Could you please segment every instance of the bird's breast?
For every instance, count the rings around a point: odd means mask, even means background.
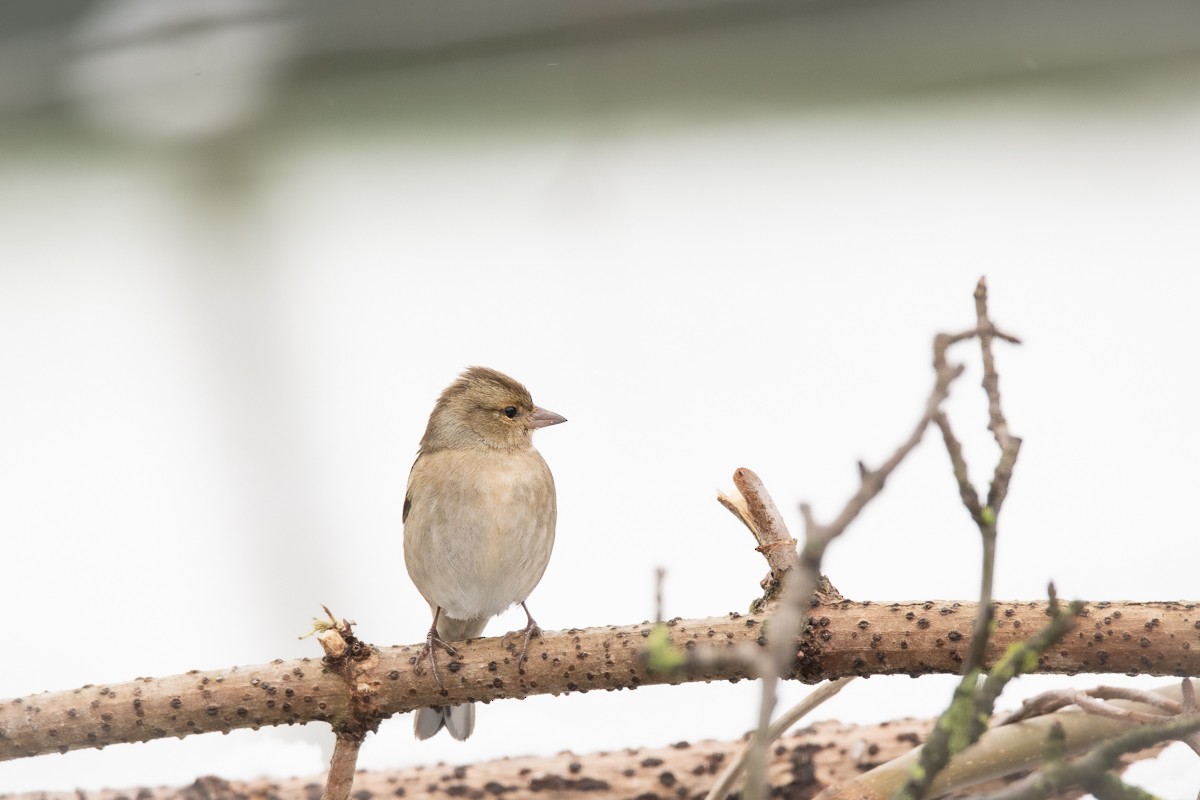
[[[439,451],[420,456],[410,476],[408,495],[411,504],[404,532],[405,559],[411,578],[429,602],[442,607],[452,617],[463,619],[496,615],[514,603],[524,601],[545,570],[553,543],[556,518],[555,490],[551,473],[535,449],[513,453],[500,451]]]

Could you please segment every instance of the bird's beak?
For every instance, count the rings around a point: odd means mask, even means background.
[[[565,417],[545,409],[536,408],[530,418],[532,422],[531,427],[535,429],[541,428],[567,421]]]

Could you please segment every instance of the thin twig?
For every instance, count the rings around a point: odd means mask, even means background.
[[[1156,796],[1140,788],[1123,782],[1115,773],[1110,771],[1089,779],[1085,779],[1081,786],[1099,800],[1159,800]]]
[[[1090,696],[1085,692],[1079,692],[1075,699],[1075,704],[1084,711],[1113,719],[1141,723],[1149,723],[1161,721],[1171,715],[1138,712],[1114,706],[1102,700]]]
[[[1043,769],[986,798],[974,798],[971,800],[1042,800],[1072,787],[1092,782],[1109,772],[1122,755],[1140,750],[1162,742],[1181,739],[1200,730],[1200,716],[1189,715],[1179,717],[1164,723],[1141,725],[1098,746],[1082,758],[1048,765]]]
[[[1011,436],[1001,409],[997,375],[992,352],[993,338],[1016,342],[1016,338],[998,331],[987,316],[986,282],[981,278],[975,290],[976,324],[973,330],[935,336],[934,346],[935,381],[924,412],[908,439],[875,471],[859,462],[860,486],[833,521],[825,525],[817,522],[809,504],[800,505],[805,527],[805,541],[799,557],[799,568],[787,574],[785,594],[772,621],[773,635],[769,643],[770,664],[761,666],[762,693],[756,742],[764,742],[775,700],[776,680],[794,656],[793,637],[800,632],[808,601],[821,580],[820,565],[829,543],[842,534],[869,502],[881,492],[888,477],[920,441],[930,423],[937,421],[950,450],[961,495],[982,533],[983,561],[980,610],[964,680],[964,688],[983,662],[993,611],[991,600],[996,515],[1005,497],[1021,440]],[[965,367],[948,363],[948,347],[973,338],[980,338],[984,367],[984,388],[989,400],[989,426],[1002,449],[987,507],[983,508],[968,480],[965,462],[941,407],[949,393],[951,385]],[[750,800],[757,799],[763,782],[757,776],[766,756],[756,746],[749,751],[745,796]],[[722,500],[758,536],[762,527],[749,503],[739,508]],[[915,797],[920,797],[932,775],[920,785],[914,784]],[[983,728],[976,724],[974,734],[976,738]]]
[[[779,510],[761,480],[752,470],[740,468],[735,471],[733,478],[737,492],[734,498],[720,494],[717,499],[745,524],[759,543],[756,549],[766,558],[771,571],[764,583],[767,597],[773,597],[783,585],[784,597],[771,618],[772,631],[778,632],[768,640],[766,656],[757,653],[750,663],[762,684],[757,730],[761,734],[750,743],[745,756],[748,776],[745,794],[747,800],[757,800],[763,787],[761,778],[765,769],[767,748],[770,740],[766,736],[775,703],[778,680],[790,666],[795,656],[794,642],[802,623],[798,598],[806,598],[812,594],[816,584],[804,581],[794,568],[797,562],[796,545]]]
[[[733,478],[735,486],[745,500],[748,514],[759,534],[759,549],[776,570],[782,572],[794,565],[795,558],[794,549],[795,541],[791,536],[786,523],[773,500],[758,475],[751,470],[739,467],[734,473]],[[789,556],[786,551],[788,544],[792,545],[793,553]]]
[[[935,780],[930,789],[931,796],[959,795],[966,789],[1044,766],[1046,758],[1044,744],[1049,732],[1057,725],[1065,732],[1064,756],[1068,758],[1086,755],[1095,748],[1134,728],[1133,724],[1067,710],[1026,720],[1018,724],[993,727],[984,733],[979,740],[954,758]],[[881,764],[849,781],[828,787],[816,800],[890,800],[905,781],[912,768],[920,762],[923,746],[888,762]],[[1158,688],[1157,692],[1176,699],[1181,695],[1180,687],[1172,685]]]
[[[719,492],[717,500],[739,519],[753,534],[758,544],[755,549],[762,554],[767,561],[771,571],[761,584],[770,598],[778,589],[783,575],[795,565],[797,557],[796,550],[796,540],[792,538],[783,517],[758,475],[748,468],[740,468],[734,471],[733,479],[736,491],[732,497]]]
[[[809,503],[800,506],[805,528],[805,542],[800,552],[798,566],[787,574],[783,596],[772,619],[773,635],[769,642],[770,663],[760,667],[762,690],[756,745],[748,752],[747,777],[744,795],[748,800],[757,800],[762,786],[761,769],[765,761],[766,736],[776,697],[776,682],[795,658],[794,638],[801,632],[810,599],[821,582],[820,567],[824,553],[832,541],[842,534],[867,505],[882,491],[887,479],[918,444],[949,394],[951,384],[965,369],[960,365],[949,365],[945,358],[946,349],[953,343],[974,337],[979,332],[975,329],[957,334],[939,334],[934,341],[935,380],[923,414],[906,440],[877,468],[872,470],[859,461],[860,486],[833,521],[827,524],[818,523]],[[748,507],[742,512],[721,501],[753,529],[754,514]]]
[[[663,587],[666,570],[662,567],[657,567],[655,571],[655,622],[662,622],[664,617],[664,602]]]
[[[1006,684],[1019,675],[1032,670],[1043,655],[1073,627],[1075,618],[1082,610],[1083,604],[1075,601],[1065,610],[1059,608],[1051,586],[1051,622],[1026,642],[1009,648],[981,683],[982,671],[979,667],[966,672],[956,688],[950,704],[922,748],[919,760],[896,795],[897,800],[911,800],[922,797],[930,788],[935,778],[951,763],[951,759],[977,741],[985,732],[996,701]]]
[[[1019,709],[994,716],[992,720],[992,727],[998,727],[1049,714],[1074,704],[1077,691],[1070,688],[1051,690],[1024,700]]]
[[[1167,698],[1156,692],[1128,687],[1099,686],[1088,690],[1058,689],[1049,691],[1023,701],[1021,708],[994,721],[994,725],[1005,725],[1056,711],[1067,706],[1075,705],[1086,711],[1122,721],[1152,722],[1161,721],[1168,716],[1179,714],[1185,710],[1185,704]],[[1103,701],[1110,700],[1128,700],[1161,709],[1164,714],[1154,714],[1116,706]],[[1190,682],[1184,681],[1184,694],[1193,692]]]
[[[973,742],[987,728],[986,721],[992,715],[995,703],[1008,682],[1020,675],[1031,671],[1041,657],[1073,628],[1084,607],[1081,601],[1073,601],[1064,609],[1060,607],[1051,584],[1049,611],[1050,621],[1044,628],[1024,642],[1008,648],[1002,658],[991,668],[982,684],[975,687],[972,723],[967,727]]]
[[[1104,700],[1120,699],[1143,703],[1157,707],[1171,715],[1181,713],[1184,709],[1181,703],[1171,700],[1151,691],[1130,687],[1099,686],[1086,693],[1092,697]],[[1193,691],[1189,681],[1184,690],[1184,697],[1189,692]]]
[[[372,707],[375,691],[368,681],[361,680],[364,668],[379,661],[379,655],[375,648],[359,640],[353,631],[354,623],[346,618],[339,621],[326,606],[322,606],[329,620],[314,620],[314,632],[326,655],[323,661],[326,667],[341,678],[350,690],[351,707],[356,711],[352,718],[335,727],[335,745],[322,800],[348,800],[352,787],[359,750],[367,734],[376,730],[379,722]]]
[[[992,344],[995,337],[1017,344],[1020,340],[997,330],[988,315],[986,279],[980,278],[975,289],[976,327],[973,335],[979,338],[984,372],[982,386],[988,399],[989,425],[1001,452],[993,472],[986,507],[971,482],[960,442],[954,434],[948,416],[939,409],[931,411],[932,419],[941,430],[961,500],[979,529],[982,547],[979,612],[974,623],[972,644],[963,666],[963,677],[952,701],[923,750],[920,764],[897,796],[911,800],[919,800],[954,753],[962,750],[983,733],[998,690],[989,698],[991,691],[1012,677],[998,677],[995,670],[983,687],[978,683],[995,614],[992,599],[998,516],[1006,496],[1021,443],[1020,439],[1011,435],[1003,412]],[[952,369],[946,359],[946,349],[957,337],[937,337],[934,360],[935,368],[939,375]],[[1046,646],[1063,635],[1070,623],[1070,616],[1055,617]],[[1051,586],[1051,604],[1055,604]]]
[[[993,338],[1000,338],[1013,344],[1020,344],[1020,340],[997,330],[988,317],[986,279],[980,278],[974,294],[984,373],[982,384],[988,399],[989,413],[989,428],[1001,450],[1001,458],[988,496],[988,505],[997,514],[1005,499],[1021,440],[1011,435],[1002,410],[998,375],[995,366],[992,344]]]
[[[1190,679],[1183,678],[1181,688],[1181,713],[1200,717],[1200,705],[1197,701],[1197,697],[1194,685]],[[1200,731],[1191,733],[1179,739],[1188,746],[1200,757]]]
[[[348,800],[352,788],[358,753],[363,740],[361,736],[338,734],[336,740],[322,800]]]
[[[783,714],[771,724],[768,730],[768,743],[774,742],[801,719],[823,703],[837,694],[845,685],[854,680],[854,675],[825,683],[817,687],[801,701]],[[756,732],[748,744],[732,760],[721,774],[706,796],[705,800],[723,800],[729,795],[734,784],[743,773],[750,751],[757,736]]]

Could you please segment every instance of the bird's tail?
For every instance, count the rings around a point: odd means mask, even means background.
[[[453,738],[461,741],[467,739],[473,731],[475,723],[475,713],[474,702],[461,705],[430,707],[416,710],[414,721],[414,732],[417,739],[421,740],[430,738],[445,727]]]
[[[417,739],[421,740],[430,738],[445,727],[453,738],[461,741],[467,739],[473,733],[475,722],[475,713],[474,702],[453,706],[439,706],[423,708],[416,711],[414,719],[414,732]],[[437,629],[438,637],[449,643],[477,637],[482,634],[487,618],[462,620],[450,617],[443,612],[438,616]]]

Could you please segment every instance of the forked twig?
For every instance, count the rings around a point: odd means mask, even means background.
[[[997,330],[988,315],[986,279],[980,278],[975,291],[976,327],[972,332],[946,338],[940,337],[935,347],[935,369],[940,373],[952,369],[946,359],[946,351],[950,344],[968,338],[979,338],[984,372],[982,385],[988,400],[989,426],[1000,449],[985,505],[971,482],[960,442],[953,432],[949,418],[940,408],[933,410],[931,417],[940,430],[949,457],[961,501],[980,531],[982,546],[979,611],[974,623],[971,647],[963,666],[963,676],[950,707],[943,714],[937,727],[922,750],[920,764],[898,794],[898,798],[917,800],[924,796],[935,777],[954,754],[978,739],[985,729],[1001,687],[1021,669],[1008,674],[994,670],[983,687],[979,684],[994,613],[992,601],[997,520],[1006,497],[1022,440],[1010,434],[1003,412],[992,344],[996,338],[1018,344],[1020,339]],[[1034,651],[1040,646],[1047,647],[1068,629],[1071,615],[1056,614],[1050,625],[1037,639]],[[1055,604],[1051,586],[1051,602]]]
[[[1192,680],[1184,679],[1181,685],[1181,700],[1177,702],[1157,692],[1127,687],[1100,686],[1093,689],[1080,691],[1067,689],[1049,691],[1024,701],[1021,708],[1005,716],[997,725],[1005,725],[1053,712],[1073,704],[1086,712],[1117,721],[1151,724],[1163,722],[1177,716],[1200,715],[1200,710]],[[1156,708],[1164,713],[1158,714],[1116,705],[1108,701],[1113,700],[1131,701]],[[1200,734],[1191,733],[1179,738],[1200,756]]]
[[[801,632],[810,599],[821,582],[820,565],[828,545],[845,531],[871,500],[881,492],[889,476],[920,442],[929,425],[936,422],[944,433],[964,502],[972,498],[979,511],[971,511],[985,534],[985,575],[982,593],[985,597],[972,646],[975,665],[982,662],[991,610],[991,567],[994,551],[995,514],[1004,499],[1020,440],[1010,435],[1001,409],[998,382],[990,346],[994,338],[1017,343],[1017,338],[998,331],[987,316],[986,283],[981,277],[975,292],[977,323],[973,329],[953,334],[937,334],[933,347],[934,386],[926,402],[925,409],[909,437],[875,470],[859,462],[860,486],[831,523],[818,523],[809,503],[800,506],[805,528],[805,542],[794,565],[799,569],[787,568],[792,555],[771,557],[781,543],[791,541],[773,503],[752,502],[741,484],[742,502],[723,495],[718,499],[754,533],[773,570],[767,582],[767,600],[776,595],[779,583],[784,583],[783,595],[772,618],[766,659],[757,664],[762,686],[757,734],[747,758],[745,797],[756,800],[761,792],[767,735],[775,702],[777,681],[796,659],[795,639]],[[989,399],[990,428],[1000,444],[1002,455],[993,487],[987,511],[981,506],[967,478],[965,462],[941,407],[949,394],[951,385],[964,371],[963,365],[949,363],[946,350],[953,344],[975,338],[980,339],[985,369],[984,387]],[[748,488],[756,500],[769,499],[756,476]]]
[[[848,683],[856,679],[853,675],[825,683],[817,687],[797,705],[787,711],[771,724],[768,730],[768,742],[774,742],[801,719],[839,692]],[[722,772],[704,800],[724,800],[730,794],[734,784],[741,775],[759,733],[754,733],[750,743],[740,751]]]
[[[1082,786],[1095,794],[1110,797],[1145,796],[1140,794],[1131,794],[1131,789],[1111,772],[1122,755],[1149,747],[1162,742],[1185,739],[1200,731],[1200,715],[1187,715],[1174,718],[1164,723],[1140,725],[1096,747],[1086,755],[1070,761],[1061,757],[1048,759],[1044,768],[985,798],[968,798],[968,800],[1043,800],[1074,786]]]

